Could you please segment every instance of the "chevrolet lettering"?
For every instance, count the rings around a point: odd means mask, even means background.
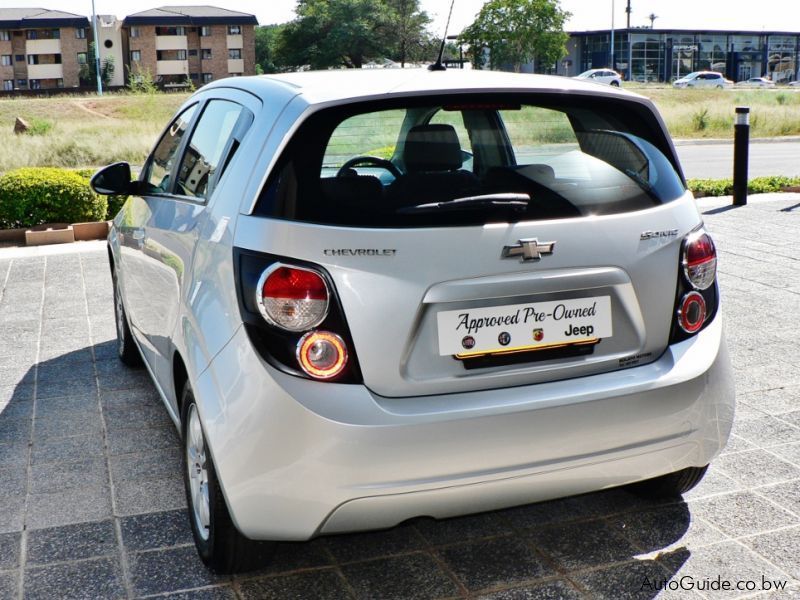
[[[420,517],[440,519],[623,486],[648,497],[675,497],[696,485],[727,442],[734,412],[733,380],[721,321],[716,249],[686,184],[672,141],[652,101],[631,92],[568,78],[478,70],[354,69],[239,77],[210,82],[187,97],[170,120],[134,180],[127,162],[110,165],[95,173],[90,183],[97,193],[127,197],[109,230],[108,251],[117,335],[116,352],[124,365],[144,365],[180,436],[188,520],[200,559],[218,574],[262,568],[279,541],[301,542],[327,535],[386,528]],[[130,485],[153,486],[143,477]]]

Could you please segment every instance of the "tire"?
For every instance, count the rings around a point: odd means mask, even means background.
[[[115,319],[117,338],[117,354],[119,358],[125,365],[133,367],[142,366],[143,362],[140,352],[132,336],[120,291],[115,271],[112,271],[112,281],[114,297]]]
[[[615,81],[613,81],[609,84],[613,87],[620,87],[620,86],[619,82]]]
[[[275,546],[275,542],[257,542],[244,537],[236,528],[232,520],[214,468],[213,461],[206,445],[202,426],[191,387],[187,382],[182,393],[182,422],[184,479],[190,523],[198,554],[207,567],[219,574],[228,574],[252,570],[264,566],[271,557]]]
[[[702,479],[708,469],[708,465],[701,467],[689,467],[679,471],[644,481],[632,484],[628,487],[633,493],[646,498],[654,499],[673,498],[681,495],[693,489]]]

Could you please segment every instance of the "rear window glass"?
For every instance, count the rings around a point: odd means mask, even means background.
[[[320,111],[307,119],[286,147],[259,198],[255,213],[278,218],[335,225],[375,227],[421,227],[466,225],[615,214],[645,209],[679,198],[686,189],[671,159],[670,145],[658,121],[645,105],[614,99],[588,97],[560,98],[480,95],[356,104]]]

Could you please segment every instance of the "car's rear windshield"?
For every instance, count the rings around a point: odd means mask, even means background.
[[[257,203],[256,214],[290,220],[356,227],[422,227],[466,225],[617,214],[645,209],[680,198],[686,191],[665,132],[648,107],[637,102],[597,96],[545,95],[481,95],[418,98],[350,104],[313,113],[297,130],[274,167]]]

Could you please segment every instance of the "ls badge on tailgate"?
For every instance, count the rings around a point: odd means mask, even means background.
[[[534,260],[539,260],[543,254],[552,254],[556,241],[548,242],[542,242],[541,245],[535,237],[530,239],[520,239],[517,245],[509,246],[504,246],[502,253],[502,258],[507,258],[521,256],[523,261]]]

